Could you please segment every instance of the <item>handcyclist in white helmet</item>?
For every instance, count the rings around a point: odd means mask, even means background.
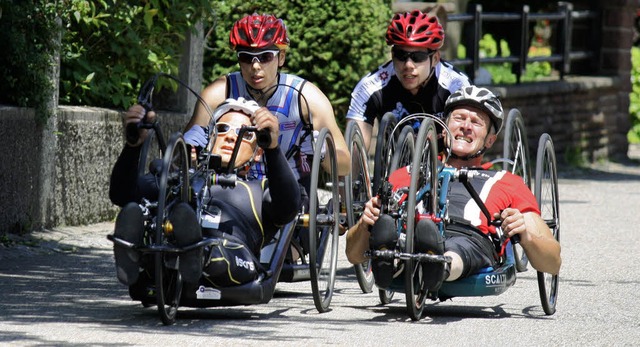
[[[482,169],[484,152],[493,145],[502,127],[503,109],[499,99],[488,89],[468,85],[453,93],[445,103],[446,122],[451,135],[451,155],[446,164],[456,168],[471,168],[480,170],[482,174],[475,177],[473,183],[491,215],[501,220],[503,233],[508,237],[519,235],[521,244],[532,266],[539,271],[557,275],[561,266],[560,246],[541,217],[535,197],[520,177],[505,171],[492,171]],[[452,222],[447,224],[446,236],[443,240],[434,222],[429,219],[420,220],[416,226],[416,250],[420,253],[443,254],[452,258],[451,266],[440,263],[423,263],[423,272],[431,292],[437,291],[443,281],[451,281],[476,273],[483,268],[495,265],[498,254],[491,237],[496,233],[495,226],[488,226],[487,219],[461,182],[453,181],[447,194],[449,218]],[[380,214],[380,199],[374,196],[366,205],[364,213],[358,223],[348,231],[346,250],[349,261],[355,264],[365,261],[364,252],[370,249],[394,249],[398,240],[396,222],[390,215]],[[401,271],[390,262],[377,259],[371,262],[378,287],[386,288]],[[408,170],[402,167],[388,178],[396,193],[407,187],[399,186],[399,182],[407,182]]]
[[[241,141],[232,170],[237,175],[237,182],[234,188],[225,188],[213,184],[208,191],[209,200],[204,201],[206,218],[198,219],[194,210],[187,202],[181,202],[171,210],[176,245],[181,246],[191,245],[201,240],[203,236],[223,238],[224,242],[210,247],[200,248],[181,256],[180,271],[184,282],[195,283],[204,280],[214,286],[228,286],[249,282],[258,276],[260,249],[273,238],[280,227],[291,221],[298,212],[301,194],[295,177],[278,143],[279,128],[277,118],[264,107],[260,107],[257,102],[239,99],[228,99],[215,109],[213,114],[215,129],[204,145],[213,153],[220,156],[222,167],[228,168],[234,147]],[[140,155],[140,145],[146,136],[146,130],[140,129],[138,145],[126,143],[112,171],[110,186],[110,199],[122,209],[116,218],[114,236],[135,244],[143,242],[143,213],[139,203],[143,197],[154,202],[158,194],[157,178],[151,173],[138,178],[138,159]],[[114,244],[114,252],[118,279],[130,288],[130,295],[139,300],[150,280],[148,266],[143,255],[131,256],[131,251]],[[124,124],[141,122],[146,110],[140,105],[133,105],[124,115]],[[267,167],[265,178],[254,178],[248,174],[249,166],[264,156]],[[257,132],[242,132],[242,138],[238,138],[242,126],[253,126],[260,131],[268,131],[270,142],[259,144]],[[151,110],[147,115],[147,121],[152,122],[157,115]],[[198,179],[205,180],[210,178],[193,175],[191,181]]]

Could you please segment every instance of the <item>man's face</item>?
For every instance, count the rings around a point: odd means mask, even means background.
[[[278,68],[284,64],[285,56],[285,51],[280,51],[276,48],[268,49],[252,49],[239,47],[236,52],[242,76],[245,81],[254,89],[263,90],[277,84],[277,74]]]
[[[496,136],[489,133],[492,125],[489,116],[480,110],[469,106],[460,106],[452,111],[448,119],[448,127],[453,137],[452,142],[452,152],[457,155],[462,157],[475,154],[484,147],[490,148],[495,140]]]
[[[419,89],[425,82],[429,78],[432,67],[438,62],[438,56],[437,52],[427,50],[420,48],[405,46],[394,46],[392,49],[392,59],[397,77],[404,88],[414,95],[419,91]]]
[[[230,111],[219,118],[216,126],[218,129],[218,136],[212,149],[212,153],[220,155],[224,166],[228,165],[235,145],[238,138],[237,131],[243,126],[252,126],[250,118],[242,112],[234,111]],[[235,162],[236,167],[247,162],[253,157],[257,144],[255,133],[249,132],[245,132],[246,136],[242,139]]]

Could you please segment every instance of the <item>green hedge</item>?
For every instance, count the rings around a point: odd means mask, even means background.
[[[0,103],[16,105],[23,107],[32,107],[37,108],[40,122],[46,121],[48,111],[46,106],[53,96],[53,86],[51,80],[51,58],[56,46],[53,37],[56,33],[55,12],[55,6],[47,4],[47,0],[37,1],[18,1],[0,0],[0,46],[4,52],[0,56]]]
[[[212,16],[211,0],[149,0],[145,1],[131,0],[124,1],[110,0],[59,0],[54,2],[45,0],[20,1],[0,0],[0,41],[4,51],[0,56],[0,102],[41,109],[52,95],[53,87],[48,79],[52,54],[56,48],[53,38],[61,32],[59,104],[99,106],[113,108],[125,108],[133,102],[141,84],[154,73],[160,71],[177,75],[183,37],[200,18]],[[161,83],[170,86],[171,80],[163,79]],[[61,26],[56,25],[56,17],[61,22]],[[37,114],[47,116],[41,111]]]
[[[288,27],[292,44],[284,70],[299,75],[316,84],[328,95],[341,121],[348,106],[351,91],[361,77],[386,59],[387,50],[384,40],[384,32],[391,15],[390,0],[282,1],[265,0],[258,3],[237,0],[225,1],[197,0],[93,0],[59,0],[55,2],[43,0],[22,1],[0,0],[0,41],[5,50],[0,56],[0,102],[41,109],[50,98],[53,90],[47,74],[51,66],[50,57],[55,48],[52,38],[57,35],[55,19],[60,18],[62,25],[62,44],[60,50],[59,104],[100,106],[111,108],[125,108],[133,102],[141,84],[156,71],[177,75],[183,37],[199,19],[203,19],[208,36],[204,73],[205,84],[210,83],[217,76],[237,69],[237,62],[228,45],[228,33],[234,21],[247,14],[256,13],[272,13],[284,19]],[[161,86],[177,87],[170,79],[160,79]]]
[[[234,0],[217,3],[215,7],[216,18],[215,25],[207,39],[208,49],[205,53],[205,80],[210,82],[222,74],[238,70],[237,61],[229,45],[229,32],[234,22],[247,14],[258,13],[270,13],[282,18],[287,26],[291,43],[283,70],[300,76],[309,80],[318,86],[331,100],[339,122],[343,122],[350,99],[350,94],[360,78],[386,60],[388,51],[384,38],[385,31],[392,14],[390,0],[300,0],[296,1],[264,0],[257,4],[245,1]]]

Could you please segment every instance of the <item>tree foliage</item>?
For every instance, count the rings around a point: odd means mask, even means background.
[[[110,107],[125,107],[131,104],[141,84],[154,73],[161,72],[177,75],[184,35],[201,19],[211,15],[211,5],[208,0],[148,0],[144,1],[132,0],[123,1],[111,0],[86,1],[80,0],[65,0],[67,7],[63,14],[66,26],[64,32],[61,62],[60,91],[60,99],[63,103]],[[159,87],[172,82],[167,79],[161,79]]]
[[[0,103],[12,104],[24,107],[33,107],[38,110],[37,114],[41,116],[40,121],[44,122],[47,118],[46,106],[53,96],[53,87],[51,79],[52,56],[56,48],[56,42],[53,38],[59,30],[52,15],[55,11],[56,7],[44,0],[28,1],[16,1],[0,0],[0,42],[3,52],[0,56]]]
[[[352,90],[360,78],[383,62],[388,57],[383,35],[391,15],[391,0],[300,0],[286,1],[264,0],[259,2],[198,0],[62,0],[52,1],[40,0],[22,1],[0,0],[0,43],[9,50],[0,56],[0,102],[38,108],[51,98],[53,87],[46,72],[51,68],[51,56],[56,48],[60,51],[59,104],[125,108],[133,102],[141,84],[154,73],[161,72],[177,75],[184,36],[201,19],[208,31],[204,61],[204,79],[206,85],[220,75],[238,69],[237,61],[228,44],[228,35],[233,23],[244,15],[254,13],[271,13],[285,20],[291,41],[284,70],[310,80],[328,95],[340,120],[344,118]],[[168,86],[175,87],[170,79],[160,79],[158,89]],[[56,47],[53,38],[61,34],[61,47]],[[56,26],[56,17],[62,25]]]

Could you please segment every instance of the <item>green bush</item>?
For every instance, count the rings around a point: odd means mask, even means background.
[[[631,122],[631,128],[628,134],[628,139],[630,143],[640,143],[640,48],[636,47],[632,47],[631,53],[632,59],[632,68],[631,73],[632,91],[630,94],[630,103],[629,114]]]
[[[492,84],[514,84],[518,82],[516,76],[512,71],[512,63],[484,63],[480,65],[492,75]],[[501,57],[507,57],[511,55],[510,50],[506,41],[501,40],[497,43],[491,34],[484,34],[479,43],[479,54],[481,58],[498,56],[498,44],[500,44]],[[527,63],[525,71],[521,76],[521,82],[527,82],[536,81],[547,78],[552,75],[552,68],[550,62],[534,62],[532,63]],[[539,56],[548,56],[552,53],[549,48],[542,48],[533,46],[528,53],[528,57]],[[461,44],[458,48],[458,57],[462,58],[466,57],[466,49]]]
[[[283,71],[301,76],[316,84],[327,96],[332,103],[338,119],[342,124],[350,99],[350,94],[360,78],[386,60],[388,50],[383,36],[392,14],[389,0],[343,0],[329,1],[321,0],[293,1],[287,2],[272,0],[263,0],[259,4],[238,0],[215,3],[215,25],[207,40],[209,48],[205,54],[205,80],[210,83],[219,76],[238,69],[237,60],[229,45],[229,32],[234,22],[247,14],[258,13],[269,13],[282,18],[287,26],[291,44]]]
[[[66,0],[62,17],[66,26],[62,42],[60,89],[60,103],[83,104],[107,107],[126,107],[132,103],[142,83],[157,71],[177,75],[184,36],[198,20],[211,14],[211,3],[207,0],[151,0],[145,1],[129,0],[125,1],[107,0],[92,1],[76,0]],[[175,86],[170,79],[160,79],[158,88],[169,85]]]
[[[54,20],[56,7],[45,1],[18,1],[0,0],[0,45],[4,51],[0,56],[0,103],[36,108],[41,124],[47,120],[47,104],[53,96],[53,88],[51,80],[51,57],[56,47],[53,37],[58,31]]]

